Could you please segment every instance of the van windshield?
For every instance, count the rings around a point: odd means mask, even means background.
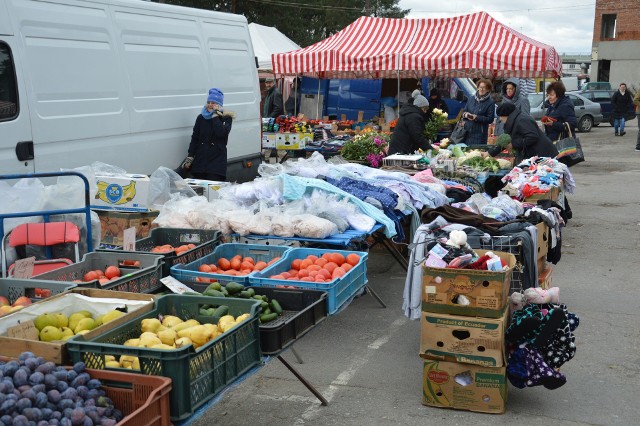
[[[473,80],[469,78],[460,78],[456,80],[460,87],[461,85],[460,89],[464,91],[466,93],[475,94],[477,91],[477,87]]]

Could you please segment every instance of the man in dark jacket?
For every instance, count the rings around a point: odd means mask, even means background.
[[[263,105],[263,111],[262,118],[276,118],[279,116],[284,114],[283,101],[282,94],[275,84],[275,78],[267,78],[265,81],[265,85],[267,90]]]
[[[511,138],[511,146],[515,151],[517,164],[523,160],[534,156],[545,157],[554,157],[558,155],[558,151],[549,139],[538,126],[533,118],[519,109],[512,103],[504,103],[497,107],[496,113],[501,121],[504,123],[504,130]],[[495,153],[490,151],[490,154],[495,155]]]
[[[625,129],[625,118],[633,106],[633,100],[631,95],[629,92],[625,83],[621,83],[618,91],[613,94],[611,98],[612,109],[612,113],[614,120],[614,124],[615,136],[622,136],[626,134]]]
[[[413,94],[413,103],[404,105],[400,110],[399,117],[397,124],[391,138],[388,155],[397,154],[412,154],[419,149],[425,150],[435,149],[424,135],[425,125],[425,116],[428,110],[429,106],[427,99],[416,90]]]

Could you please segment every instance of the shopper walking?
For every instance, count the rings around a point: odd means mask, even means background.
[[[490,80],[484,79],[480,79],[477,83],[477,92],[473,97],[469,98],[464,109],[462,124],[468,129],[468,133],[464,142],[468,145],[482,145],[487,144],[488,134],[488,125],[494,121],[495,111],[495,104],[491,97],[491,91],[493,86]]]
[[[615,136],[623,136],[626,134],[625,129],[625,118],[633,104],[633,100],[630,93],[627,91],[627,87],[625,83],[621,83],[618,91],[613,94],[611,98],[612,110],[614,121]]]
[[[635,108],[636,117],[638,122],[638,131],[637,140],[636,144],[635,151],[640,152],[640,88],[635,95],[633,102],[634,102]]]
[[[541,118],[541,122],[545,127],[545,132],[551,141],[556,141],[560,136],[566,132],[565,127],[565,122],[569,125],[571,132],[574,133],[577,123],[574,106],[570,98],[565,95],[566,90],[564,84],[560,81],[554,81],[546,88],[547,98],[544,105],[547,109],[546,115]]]
[[[508,103],[512,103],[520,111],[528,115],[530,114],[530,103],[527,97],[521,94],[520,88],[518,85],[519,79],[515,78],[511,78],[504,83],[502,87],[502,95],[501,100],[498,106]],[[497,135],[504,133],[504,122],[500,120],[497,120],[494,134]]]

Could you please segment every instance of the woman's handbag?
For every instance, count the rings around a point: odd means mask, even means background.
[[[453,144],[463,143],[468,135],[468,127],[464,126],[462,120],[457,122],[449,138]]]
[[[558,152],[556,159],[570,167],[581,162],[585,161],[584,154],[579,139],[572,134],[570,127],[567,123],[564,123],[566,132],[561,133],[558,140],[553,142]]]

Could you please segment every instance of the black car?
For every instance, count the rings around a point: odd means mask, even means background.
[[[611,96],[618,90],[588,90],[590,91],[578,92],[571,92],[576,93],[588,99],[601,105],[601,112],[603,116],[603,122],[609,122],[613,127],[614,121],[612,114]],[[626,120],[631,120],[635,119],[635,115],[634,106],[632,105],[625,117]],[[631,94],[631,95],[633,99],[633,94]]]

